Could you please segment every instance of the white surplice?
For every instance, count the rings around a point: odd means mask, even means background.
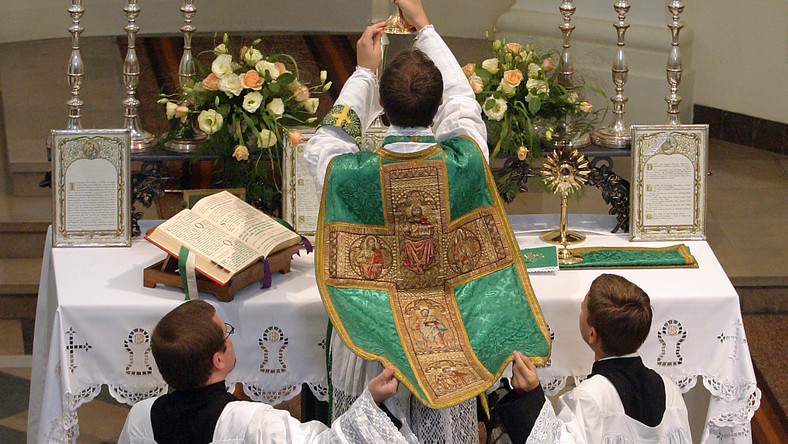
[[[593,444],[597,443],[614,444],[658,443],[663,444],[692,444],[686,407],[679,389],[668,377],[662,376],[666,393],[666,407],[661,423],[654,427],[649,427],[626,415],[624,407],[614,385],[603,375],[594,375],[560,397],[558,402],[557,415],[550,402],[545,402],[538,418],[526,442],[528,444],[544,443],[555,444]]]
[[[461,136],[468,136],[476,142],[487,160],[488,155],[486,127],[481,117],[481,108],[459,64],[445,43],[432,26],[428,25],[419,31],[413,46],[426,53],[442,73],[443,85],[443,100],[433,120],[433,128],[410,128],[390,127],[386,135],[427,136],[433,135],[438,142]],[[386,404],[403,412],[408,420],[408,425],[423,444],[442,443],[462,444],[478,442],[478,425],[475,398],[446,409],[430,409],[415,399],[402,384],[395,400],[388,400]],[[380,372],[381,364],[363,360],[351,352],[334,331],[331,339],[333,399],[334,418],[346,410],[361,392],[369,380]],[[314,178],[318,194],[322,194],[326,170],[331,160],[341,154],[357,152],[359,148],[353,139],[337,127],[325,126],[318,129],[306,145],[304,155],[310,172]],[[362,128],[367,128],[382,109],[379,101],[378,80],[370,69],[358,67],[344,85],[335,105],[348,105],[355,111],[362,123]],[[407,142],[394,142],[386,145],[386,149],[399,153],[413,153],[432,147],[435,143]]]
[[[385,413],[376,406],[370,393],[367,389],[350,408],[347,412],[335,421],[330,429],[318,421],[302,423],[291,416],[287,411],[275,409],[269,405],[257,402],[241,401],[231,402],[225,406],[217,422],[212,442],[226,444],[262,444],[338,443],[347,444],[378,443],[399,443],[404,444],[409,442],[394,425]],[[152,405],[157,398],[150,398],[134,405],[129,414],[118,442],[120,444],[155,444],[150,414]]]

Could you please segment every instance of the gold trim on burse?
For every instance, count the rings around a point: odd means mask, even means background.
[[[440,278],[447,288],[429,297],[425,294],[399,290],[393,285],[369,284],[357,279],[326,279],[333,281],[332,286],[387,290],[399,338],[414,375],[428,399],[423,399],[398,368],[394,373],[423,403],[438,408],[448,407],[482,393],[496,381],[512,358],[508,357],[493,375],[479,361],[470,344],[470,339],[463,325],[454,294],[454,287],[481,276],[478,272],[452,273],[444,259],[447,242],[443,241],[441,251],[440,264],[443,268]],[[488,207],[477,209],[452,222],[449,212],[448,177],[444,156],[441,160],[418,162],[424,166],[440,164],[437,187],[442,211],[440,237],[448,235],[485,216],[491,216],[495,221],[496,231],[502,236],[509,248],[506,260],[495,260],[483,267],[483,275],[502,269],[514,262],[534,318],[545,339],[549,344],[549,334],[531,285],[521,255],[511,253],[520,251],[503,208],[500,198],[495,192],[494,180],[485,161],[485,179],[492,196],[495,211]],[[327,311],[340,337],[352,351],[367,360],[379,360],[387,366],[392,364],[386,358],[366,351],[355,345],[341,322],[327,291],[324,277],[329,275],[329,264],[324,264],[324,257],[328,256],[331,239],[326,237],[329,232],[356,232],[358,236],[379,235],[385,237],[396,235],[392,231],[396,229],[389,219],[389,214],[394,214],[394,208],[388,208],[384,213],[385,228],[344,223],[331,224],[336,230],[318,229],[316,245],[320,248],[326,248],[325,254],[316,255],[316,269],[318,285]],[[410,327],[405,309],[415,301],[445,308],[440,317],[432,316],[432,326],[440,324],[450,333],[447,337],[458,342],[450,347],[442,346],[443,352],[418,351],[413,341],[415,334]],[[441,358],[451,363],[462,355],[472,380],[439,394],[434,385],[424,380],[430,368],[434,374]],[[415,153],[394,153],[384,149],[379,150],[380,155],[395,160],[424,160],[442,152],[442,147],[437,146]],[[414,169],[414,165],[383,164],[381,156],[379,167],[384,204],[390,206],[392,200],[385,195],[389,188],[384,170]],[[536,365],[543,365],[550,356],[545,357],[530,357]],[[443,387],[462,381],[464,377],[460,374],[459,378],[450,381],[443,377],[440,381],[449,381]],[[325,220],[325,200],[320,205],[320,222]],[[394,253],[398,255],[396,242],[390,242]],[[351,245],[352,241],[345,240],[342,244]],[[426,314],[431,315],[430,310],[426,308]]]

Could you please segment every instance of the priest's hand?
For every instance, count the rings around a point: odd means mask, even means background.
[[[511,385],[518,393],[523,394],[532,390],[539,386],[539,378],[534,365],[528,357],[515,350],[513,353],[514,362],[513,360],[512,378]]]
[[[398,5],[402,16],[408,23],[412,25],[418,30],[425,26],[430,24],[430,23],[424,10],[421,0],[397,0]]]
[[[376,404],[379,405],[384,401],[396,393],[398,385],[398,381],[394,375],[394,366],[388,366],[377,376],[369,381],[368,388]]]
[[[382,57],[382,52],[380,42],[385,26],[385,22],[379,22],[368,26],[367,26],[357,43],[357,65],[375,71],[381,63]]]

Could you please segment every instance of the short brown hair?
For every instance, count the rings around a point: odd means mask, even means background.
[[[650,330],[652,319],[652,309],[648,295],[639,287],[621,276],[610,274],[602,274],[593,281],[589,290],[587,303],[588,317],[587,323],[595,328],[601,340],[602,350],[612,356],[620,356],[636,352],[645,340]]]
[[[157,366],[165,381],[176,390],[188,390],[198,388],[206,384],[212,370],[212,360],[215,352],[226,349],[225,339],[221,327],[212,320],[216,310],[209,304],[201,300],[191,300],[180,305],[165,315],[154,328],[151,340],[151,348]]]
[[[380,97],[387,116],[394,125],[405,127],[425,127],[430,126],[440,104],[443,92],[443,84],[441,72],[427,55],[415,47],[401,52],[393,58],[382,74],[380,81]]]

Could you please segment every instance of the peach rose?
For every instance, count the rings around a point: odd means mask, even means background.
[[[303,134],[298,130],[292,130],[287,133],[287,136],[290,144],[294,147],[300,144],[303,138]]]
[[[474,92],[478,94],[482,92],[484,88],[484,82],[482,78],[475,74],[474,74],[470,76],[469,81],[471,87]]]
[[[244,88],[251,89],[257,91],[261,90],[264,80],[258,73],[256,70],[250,70],[245,73],[239,74],[239,79],[241,84]]]
[[[523,46],[519,43],[514,42],[510,42],[506,44],[506,49],[510,52],[514,54],[519,54],[522,50]]]
[[[506,84],[511,87],[515,88],[520,85],[521,82],[524,78],[522,71],[518,69],[511,69],[513,70],[508,70],[504,72],[501,82]]]
[[[471,76],[475,74],[476,64],[474,63],[468,63],[462,67],[462,70],[466,76],[470,78]]]
[[[249,152],[246,146],[240,144],[236,146],[232,156],[236,158],[237,161],[247,160],[249,156]]]
[[[293,92],[294,97],[297,102],[303,102],[309,98],[310,97],[310,93],[308,87],[301,85]]]
[[[541,66],[544,71],[550,71],[556,67],[555,61],[550,57],[546,57],[542,62]]]
[[[274,62],[273,64],[275,69],[278,71],[279,75],[283,74],[288,71],[286,67],[283,63],[279,62]]]
[[[592,111],[593,107],[592,104],[586,101],[582,101],[579,106],[580,111],[588,113]]]
[[[520,147],[517,152],[517,156],[519,160],[523,161],[527,158],[529,151],[527,147],[525,146],[520,146]]]
[[[202,84],[205,89],[212,91],[218,90],[218,86],[219,78],[213,73],[211,73],[203,79]]]

